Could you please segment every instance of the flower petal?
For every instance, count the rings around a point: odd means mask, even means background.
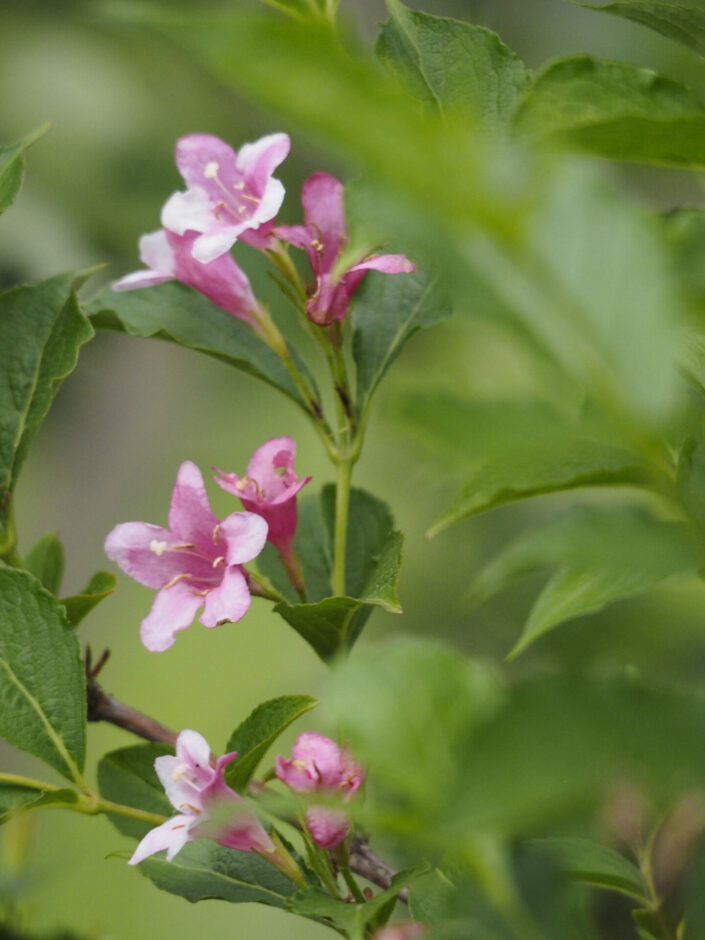
[[[210,198],[204,188],[196,187],[183,192],[174,192],[162,208],[161,217],[161,223],[164,228],[179,235],[183,235],[188,231],[205,232],[214,225],[214,218]]]
[[[180,541],[173,533],[162,527],[142,522],[128,522],[116,526],[108,535],[104,545],[104,549],[108,557],[119,565],[122,570],[141,584],[153,588],[161,588],[175,577],[184,571],[184,559],[177,552],[169,551],[169,546]]]
[[[167,859],[172,859],[189,839],[189,825],[192,820],[185,816],[176,816],[150,831],[139,843],[128,864],[135,865],[147,857],[159,851],[167,850]]]
[[[236,162],[237,168],[245,177],[250,187],[261,194],[267,185],[273,171],[281,164],[288,154],[290,149],[290,139],[286,133],[275,133],[261,138],[255,142],[243,144],[238,152]]]
[[[172,646],[177,632],[186,629],[192,622],[196,613],[203,603],[203,597],[194,593],[187,581],[180,581],[168,587],[164,587],[157,592],[150,612],[142,622],[140,629],[140,636],[145,647],[150,651],[161,652]]]
[[[182,763],[186,764],[193,773],[200,778],[205,786],[211,780],[215,772],[210,764],[211,756],[211,751],[207,741],[201,734],[193,730],[185,729],[180,732],[176,741],[176,756]]]
[[[412,273],[416,271],[415,265],[403,254],[386,254],[384,255],[372,255],[350,268],[346,274],[359,271],[376,270],[381,272],[390,274],[403,273]]]
[[[350,827],[349,819],[345,813],[340,811],[321,806],[310,806],[306,812],[306,821],[307,827],[315,844],[324,850],[328,850],[333,848],[344,840]]]
[[[175,809],[188,816],[196,815],[202,808],[201,791],[203,787],[198,785],[186,764],[177,757],[166,755],[156,759],[154,763],[155,771],[165,791],[167,797]]]
[[[344,218],[343,195],[343,184],[332,175],[322,172],[316,172],[306,180],[302,189],[302,202],[306,224],[315,227],[319,241],[324,245],[320,258],[319,267],[313,269],[322,272],[329,272],[342,246],[348,241]]]
[[[224,552],[229,566],[236,566],[252,560],[262,551],[267,538],[267,522],[260,516],[251,512],[233,512],[219,526],[219,537],[225,541]]]
[[[169,529],[185,543],[194,543],[199,550],[210,557],[215,558],[214,531],[219,521],[211,510],[201,473],[197,466],[192,461],[185,461],[179,468],[172,494],[168,517]]]
[[[213,226],[211,231],[198,237],[193,244],[192,253],[194,258],[205,265],[228,252],[245,226],[241,224],[237,226],[228,225],[224,226]]]
[[[234,565],[226,568],[224,572],[221,584],[208,592],[205,601],[205,608],[200,618],[200,622],[205,626],[211,628],[226,622],[236,622],[242,618],[249,608],[251,599],[246,579],[240,567]]]
[[[121,291],[137,289],[155,285],[173,279],[173,275],[159,274],[153,271],[147,270],[140,270],[124,276],[111,284],[112,289],[116,291]]]
[[[175,263],[174,252],[168,241],[166,233],[163,228],[154,232],[143,235],[139,240],[139,252],[141,261],[155,273],[159,273],[173,277],[175,273]]]
[[[189,188],[197,187],[207,189],[210,184],[210,176],[206,175],[206,169],[209,165],[216,164],[223,171],[234,168],[236,164],[237,155],[231,146],[216,136],[202,133],[195,133],[184,136],[177,140],[175,148],[175,161],[180,172]]]

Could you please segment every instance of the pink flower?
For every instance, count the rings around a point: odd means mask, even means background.
[[[266,542],[267,526],[261,516],[247,512],[234,512],[220,523],[211,511],[200,470],[187,460],[179,469],[172,495],[168,517],[169,529],[143,522],[130,522],[116,526],[106,538],[105,553],[139,583],[158,589],[152,608],[141,624],[141,638],[148,650],[163,651],[173,644],[176,633],[188,627],[199,609],[204,606],[200,621],[206,628],[240,620],[250,606],[250,593],[242,565],[258,555]]]
[[[346,751],[329,738],[314,732],[306,732],[299,735],[292,749],[292,760],[286,760],[279,754],[276,759],[276,776],[295,792],[339,797],[343,803],[349,802],[358,790],[364,778],[364,770]],[[310,805],[306,812],[306,823],[313,840],[320,848],[331,849],[345,839],[350,827],[346,812],[327,806]]]
[[[164,229],[142,236],[139,242],[140,258],[148,268],[125,276],[112,285],[114,290],[122,291],[140,288],[175,279],[201,292],[218,306],[252,326],[257,328],[257,321],[253,313],[258,310],[258,304],[252,292],[248,278],[227,252],[209,263],[201,263],[192,256],[192,247],[199,236],[195,231],[180,235]]]
[[[205,264],[228,251],[238,237],[261,249],[266,246],[273,221],[284,199],[284,186],[271,174],[289,153],[290,141],[286,134],[277,133],[243,145],[238,153],[217,137],[205,134],[192,134],[178,139],[175,152],[176,163],[188,187],[185,193],[174,193],[163,207],[161,221],[165,228],[179,235],[192,231],[199,233],[192,247],[193,258]]]
[[[343,185],[331,175],[318,171],[307,179],[302,188],[302,203],[304,210],[304,226],[278,226],[274,231],[275,235],[297,247],[306,250],[315,278],[312,292],[306,304],[306,311],[312,321],[321,325],[344,319],[353,293],[368,270],[375,270],[387,273],[409,273],[415,271],[415,266],[402,254],[370,255],[344,270],[336,270],[338,259],[348,240],[343,211]]]
[[[176,744],[176,756],[163,756],[156,759],[154,767],[168,798],[179,814],[149,832],[138,845],[128,864],[135,865],[154,853],[165,850],[170,862],[186,843],[202,837],[211,838],[226,847],[271,856],[276,852],[276,847],[244,800],[224,783],[223,768],[238,756],[235,752],[221,756],[212,767],[210,749],[204,738],[194,730],[184,730],[178,736]],[[217,822],[209,818],[214,813]]]
[[[245,509],[261,516],[268,524],[268,539],[287,560],[291,558],[293,541],[297,524],[297,513],[296,496],[303,486],[312,479],[309,475],[300,481],[292,467],[296,452],[296,444],[290,437],[284,436],[269,440],[257,449],[250,459],[245,476],[241,478],[234,473],[224,473],[218,470],[215,480],[223,489],[239,497]]]
[[[419,940],[428,934],[428,926],[418,922],[407,922],[386,926],[374,934],[372,940]]]

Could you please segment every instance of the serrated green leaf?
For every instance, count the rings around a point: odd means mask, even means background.
[[[582,883],[623,893],[643,903],[649,903],[649,889],[643,875],[637,867],[622,855],[610,848],[587,839],[562,837],[531,839],[528,844],[553,857],[570,877]]]
[[[98,782],[101,795],[108,800],[169,817],[174,813],[154,770],[154,762],[157,757],[174,754],[174,749],[161,744],[149,743],[122,748],[111,752],[102,757],[98,765]],[[109,815],[110,820],[121,833],[140,840],[152,826],[148,823],[117,815]]]
[[[315,603],[288,605],[280,603],[273,609],[306,640],[325,663],[335,658],[340,652],[349,650],[357,638],[371,610],[363,606],[359,601],[346,597],[330,597]]]
[[[391,19],[382,26],[376,46],[377,55],[391,71],[399,77],[419,100],[441,110],[466,111],[480,120],[483,127],[493,131],[503,127],[516,100],[529,82],[529,75],[523,63],[491,30],[453,19],[433,16],[408,8],[397,0],[386,0]]]
[[[696,572],[701,562],[692,533],[685,524],[661,521],[645,511],[620,508],[616,510],[591,510],[577,511],[540,530],[522,537],[487,565],[478,577],[473,592],[476,599],[483,599],[494,593],[515,577],[547,567],[556,571],[537,599],[524,626],[521,637],[509,656],[515,656],[548,631],[566,620],[598,610],[612,602],[641,592],[672,575]]]
[[[228,785],[239,793],[245,793],[257,767],[269,748],[283,731],[300,716],[318,705],[318,701],[313,697],[305,695],[290,695],[269,700],[257,706],[249,716],[237,727],[231,736],[226,747],[227,752],[237,751],[238,759],[227,766],[225,772],[225,779]]]
[[[0,568],[0,735],[10,743],[40,758],[80,785],[85,752],[86,708],[85,675],[76,633],[72,630],[58,601],[44,589],[34,577],[25,571]]]
[[[85,309],[97,328],[115,330],[135,336],[163,339],[206,354],[229,364],[273,386],[305,408],[302,398],[291,376],[279,357],[243,322],[219,308],[202,294],[176,281],[168,282],[134,291],[116,292],[109,288],[100,292]],[[305,367],[297,361],[297,365],[305,371]]]
[[[103,571],[98,571],[93,575],[84,589],[78,594],[62,598],[61,602],[65,607],[69,621],[74,627],[78,626],[85,617],[103,600],[115,591],[116,579],[113,574]]]
[[[665,0],[621,0],[599,6],[591,3],[570,1],[587,9],[605,13],[630,20],[645,26],[693,50],[701,55],[705,55],[705,10],[694,6]]]
[[[411,274],[383,275],[370,271],[356,294],[352,315],[353,331],[353,349],[357,378],[356,410],[360,416],[364,413],[379,383],[407,340],[418,330],[432,325],[450,315],[450,305],[436,281],[430,281],[421,273]]]
[[[63,547],[57,535],[53,533],[44,536],[33,546],[24,558],[24,567],[32,573],[49,592],[56,595],[59,593],[64,572],[65,562]]]
[[[76,279],[70,275],[63,275],[30,287],[18,287],[0,295],[0,548],[3,541],[3,529],[7,524],[12,492],[31,440],[46,414],[62,382],[76,365],[79,348],[93,336],[93,329],[81,312],[73,290]]]
[[[518,132],[537,138],[568,142],[580,148],[606,157],[643,163],[699,169],[705,168],[705,107],[689,89],[650,70],[622,63],[606,62],[584,55],[553,63],[540,73],[519,104],[513,117],[513,124]]]
[[[15,143],[0,146],[0,213],[4,212],[13,202],[21,187],[24,171],[24,151],[41,137],[48,130],[48,125],[44,125]]]

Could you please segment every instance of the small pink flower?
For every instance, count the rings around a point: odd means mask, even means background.
[[[419,940],[427,935],[428,931],[427,925],[417,922],[407,922],[386,926],[374,934],[372,940]]]
[[[346,751],[329,738],[314,732],[305,732],[298,737],[292,748],[292,760],[286,760],[279,754],[276,759],[276,776],[295,792],[310,794],[321,794],[333,798],[338,797],[344,803],[350,802],[364,780],[364,770]],[[350,827],[349,818],[344,811],[326,806],[310,805],[306,812],[306,823],[313,840],[320,848],[327,849],[333,848],[345,839]]]
[[[210,749],[204,738],[195,731],[185,730],[178,735],[176,746],[176,756],[162,756],[155,760],[155,770],[168,798],[179,814],[149,832],[138,845],[128,864],[135,865],[154,853],[165,850],[170,862],[186,843],[202,837],[212,838],[225,847],[259,853],[271,859],[277,848],[244,800],[225,784],[223,776],[224,767],[238,756],[235,752],[221,756],[212,767]],[[217,821],[209,818],[214,813]]]
[[[175,279],[199,291],[224,310],[257,329],[257,322],[254,312],[258,310],[258,304],[252,292],[248,278],[227,252],[208,263],[201,263],[192,256],[192,248],[199,234],[194,231],[179,235],[164,229],[140,237],[139,246],[140,258],[148,268],[125,276],[112,285],[114,290],[123,291],[145,287]]]
[[[257,449],[250,459],[245,476],[241,478],[234,473],[224,473],[218,470],[215,480],[223,489],[239,497],[245,509],[261,516],[268,524],[268,539],[286,559],[291,559],[293,550],[292,546],[297,524],[297,511],[296,496],[303,486],[311,480],[310,476],[299,480],[292,465],[296,454],[296,444],[290,437],[284,436],[269,440]]]
[[[106,538],[105,553],[139,583],[158,589],[151,611],[141,623],[141,640],[150,651],[164,651],[173,644],[176,633],[188,627],[199,609],[204,606],[200,621],[206,628],[241,619],[250,606],[250,593],[242,565],[258,555],[266,542],[267,526],[261,516],[247,512],[234,512],[220,523],[211,511],[200,470],[187,460],[180,467],[172,494],[168,517],[169,529],[143,522],[130,522],[116,526]]]
[[[244,145],[238,153],[218,137],[205,134],[192,134],[178,139],[174,159],[188,187],[187,191],[174,193],[163,207],[161,221],[165,228],[179,235],[192,231],[199,233],[192,246],[193,258],[205,264],[227,252],[238,238],[260,248],[267,246],[274,219],[284,199],[284,186],[271,175],[289,153],[290,141],[286,134],[276,133]]]
[[[312,321],[321,325],[344,319],[353,293],[368,270],[376,270],[385,273],[409,273],[415,271],[415,266],[402,254],[370,255],[344,270],[337,271],[336,266],[340,255],[348,240],[343,211],[343,184],[328,173],[316,172],[304,182],[302,193],[302,203],[304,210],[304,226],[279,226],[273,231],[276,236],[306,251],[314,274],[314,286],[306,305],[307,314]]]

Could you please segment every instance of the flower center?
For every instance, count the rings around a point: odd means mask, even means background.
[[[217,220],[221,222],[220,213],[226,213],[238,222],[252,217],[256,208],[260,205],[261,199],[246,191],[246,184],[242,179],[228,187],[219,176],[219,164],[215,161],[211,161],[206,164],[203,172],[204,178],[211,181],[224,196],[214,204],[214,209]]]

